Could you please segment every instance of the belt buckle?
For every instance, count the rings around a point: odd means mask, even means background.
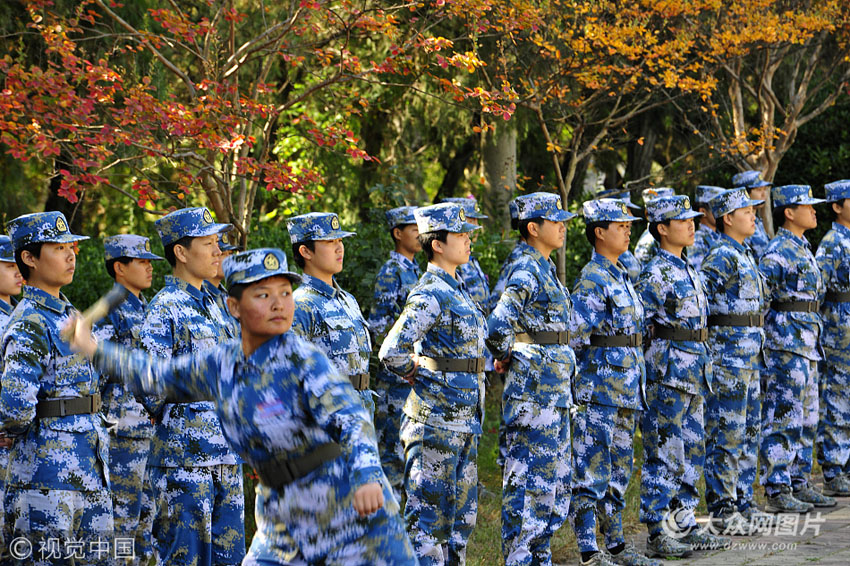
[[[59,403],[59,416],[62,417],[66,416],[66,412],[65,399],[58,399]]]

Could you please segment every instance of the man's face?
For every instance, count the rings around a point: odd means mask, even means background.
[[[262,340],[285,333],[291,328],[294,312],[294,302],[291,283],[288,278],[279,275],[263,279],[250,285],[244,290],[240,299],[228,297],[227,302],[231,312],[240,322],[243,336],[247,337],[253,340]]]
[[[213,234],[208,236],[194,237],[189,247],[177,246],[183,249],[182,258],[186,265],[186,269],[195,277],[206,280],[215,278],[221,263],[221,252],[218,246],[218,242],[217,235]]]
[[[43,243],[40,254],[38,258],[25,251],[22,257],[30,267],[30,281],[39,283],[50,288],[59,288],[72,282],[75,273],[76,257],[72,243]]]
[[[151,260],[145,259],[134,258],[127,264],[115,263],[116,274],[121,273],[121,277],[126,281],[126,286],[139,291],[150,288],[152,282],[153,268]]]

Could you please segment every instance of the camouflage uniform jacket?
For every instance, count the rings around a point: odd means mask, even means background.
[[[759,268],[766,280],[771,302],[800,301],[821,301],[825,292],[824,282],[817,262],[806,239],[798,237],[784,228],[780,228],[760,259]],[[791,352],[814,361],[821,360],[819,341],[822,325],[819,312],[782,312],[769,309],[765,321],[765,349]]]
[[[502,265],[496,282],[489,297],[489,308],[491,312],[496,306],[502,293],[504,290],[511,272],[514,263],[521,254],[522,250],[521,244],[525,243],[519,240],[509,254]]]
[[[641,264],[637,259],[632,252],[627,250],[617,259],[626,271],[629,278],[633,285],[636,284],[640,276],[641,270]]]
[[[221,323],[223,315],[211,296],[181,279],[167,274],[164,288],[151,300],[140,335],[141,346],[157,357],[167,359],[184,354],[209,350],[227,339],[225,327]],[[164,467],[195,467],[237,463],[237,459],[228,447],[222,432],[211,396],[203,401],[171,398],[147,406],[151,413],[159,416],[151,446],[149,465]]]
[[[381,340],[386,333],[401,313],[409,292],[419,279],[421,272],[418,264],[393,249],[390,253],[390,258],[381,268],[376,277],[374,295],[374,305],[367,320],[374,340]]]
[[[572,344],[578,359],[577,383],[575,389],[576,401],[634,409],[641,408],[640,390],[646,377],[643,351],[641,347],[598,347],[590,345],[590,335],[626,335],[644,332],[644,311],[641,301],[622,266],[611,263],[608,259],[594,251],[590,261],[583,267],[572,293],[573,310],[571,322]]]
[[[569,294],[557,277],[555,265],[529,244],[521,243],[519,256],[515,261],[504,292],[488,320],[488,345],[498,360],[511,356],[509,371],[506,376],[504,394],[506,398],[526,399],[544,406],[568,407],[572,405],[571,381],[575,372],[575,356],[569,345],[519,343],[515,341],[516,333],[550,331],[568,331],[572,309]]]
[[[658,247],[658,243],[647,228],[640,236],[634,250],[634,255],[641,264],[642,266],[647,264],[652,257],[657,253]]]
[[[12,305],[0,299],[0,337],[2,337],[3,332],[14,309]],[[2,364],[1,360],[0,364]]]
[[[850,230],[836,221],[821,241],[816,253],[816,259],[823,277],[826,291],[834,292],[850,292]],[[850,347],[850,302],[838,302],[825,300],[821,308],[821,314],[823,325],[823,333],[821,337],[821,345],[827,348],[846,350]]]
[[[239,321],[232,316],[226,303],[228,293],[221,282],[217,287],[212,285],[209,281],[204,280],[202,285],[204,292],[208,293],[215,302],[222,316],[222,323],[225,327],[226,339],[237,338],[241,336],[241,331]]]
[[[385,339],[378,356],[388,369],[402,376],[409,374],[415,367],[410,355],[415,352],[424,356],[462,359],[483,358],[485,345],[486,321],[480,310],[457,279],[430,263],[426,272],[410,293],[403,312]],[[478,434],[482,433],[484,390],[484,373],[431,371],[419,365],[414,383],[403,410],[408,417],[431,426],[452,431]]]
[[[677,329],[698,330],[707,328],[708,304],[701,280],[693,268],[682,259],[659,247],[658,252],[643,270],[636,289],[642,300],[645,311],[646,324]],[[705,342],[661,339],[655,337],[646,353],[647,363],[657,370],[648,375],[658,377],[664,385],[696,395],[702,393],[703,383],[711,385],[711,359]]]
[[[688,247],[686,251],[687,261],[694,269],[699,270],[705,258],[712,247],[718,240],[719,233],[704,224],[699,224],[695,234],[694,244]]]
[[[717,240],[703,262],[700,270],[708,301],[710,315],[760,315],[767,307],[766,287],[751,249],[746,243],[742,244],[719,232]],[[756,370],[761,368],[761,351],[764,341],[764,330],[760,327],[726,326],[709,326],[709,348],[712,353],[714,363],[726,367]]]
[[[109,443],[104,416],[100,413],[40,418],[36,418],[36,405],[40,400],[78,397],[99,393],[105,381],[84,357],[71,351],[70,346],[60,338],[60,331],[67,319],[75,310],[63,295],[57,298],[38,288],[24,285],[22,299],[11,316],[0,346],[3,361],[2,388],[0,395],[0,429],[16,439],[10,454],[5,485],[26,489],[44,489],[82,491],[94,491],[109,487],[108,460]]]
[[[756,213],[755,224],[756,222],[756,229],[754,234],[744,241],[752,248],[756,258],[760,258],[765,252],[768,246],[770,239],[767,233],[762,220],[758,213]]]
[[[457,273],[458,277],[463,284],[468,294],[486,316],[489,312],[489,300],[490,292],[487,277],[484,273],[476,257],[470,256],[469,261],[461,265],[457,269]]]
[[[335,280],[333,287],[314,277],[304,274],[301,285],[294,291],[295,309],[292,331],[300,335],[314,344],[334,363],[338,372],[346,377],[363,373],[369,373],[369,363],[372,347],[367,323],[362,314],[355,298],[337,285]]]
[[[150,415],[134,394],[127,390],[121,382],[108,383],[104,391],[103,404],[107,420],[115,425],[111,432],[119,436],[131,438],[152,438],[154,430]],[[145,319],[146,300],[129,293],[127,299],[94,326],[94,333],[98,340],[115,342],[131,348],[140,348],[139,334]]]

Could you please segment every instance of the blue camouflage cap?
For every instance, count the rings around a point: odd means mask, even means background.
[[[669,187],[658,187],[656,188],[647,188],[642,191],[642,198],[645,204],[646,203],[655,198],[671,196],[675,195],[674,189]]]
[[[156,220],[155,225],[163,244],[167,246],[184,237],[202,237],[217,234],[228,231],[233,228],[232,224],[225,224],[215,223],[209,210],[205,207],[183,208],[170,213],[163,217]]]
[[[460,205],[453,203],[442,203],[418,208],[414,213],[416,219],[419,232],[421,234],[443,230],[453,233],[468,233],[479,229],[482,227],[466,222],[465,208]]]
[[[663,222],[667,220],[681,220],[704,216],[703,213],[697,212],[692,209],[689,197],[680,195],[675,195],[668,197],[661,197],[650,200],[646,205],[647,213],[647,220],[650,222]]]
[[[508,205],[509,213],[511,220],[517,220],[518,218],[518,211],[516,202],[516,199],[512,199],[509,203]]]
[[[636,210],[640,210],[641,207],[635,204],[631,201],[631,197],[630,192],[626,192],[617,197],[617,198],[626,204],[628,208]]]
[[[218,234],[218,246],[221,251],[240,251],[244,249],[242,246],[236,243],[236,238],[229,232],[223,232]]]
[[[301,283],[301,276],[294,272],[288,270],[288,261],[285,253],[281,250],[274,248],[260,248],[236,253],[224,259],[222,266],[225,278],[225,285],[228,289],[237,284],[250,284],[266,278],[279,275],[286,277],[293,283]]]
[[[414,216],[414,212],[417,207],[415,206],[403,206],[388,210],[385,213],[387,224],[390,229],[400,226],[412,224],[416,224],[416,220]]]
[[[5,262],[15,262],[13,245],[10,237],[5,235],[0,235],[0,261]]]
[[[835,202],[839,200],[850,198],[850,180],[840,180],[829,183],[824,186],[827,202]]]
[[[743,187],[749,189],[771,186],[771,184],[761,178],[761,172],[756,170],[750,170],[735,174],[732,178],[732,183],[734,187]]]
[[[606,221],[613,222],[629,222],[639,220],[639,218],[630,215],[627,205],[619,199],[611,198],[601,198],[601,199],[585,201],[583,204],[583,216],[587,224]]]
[[[124,257],[131,258],[157,260],[162,260],[163,258],[151,253],[151,247],[149,239],[146,237],[130,234],[124,234],[111,236],[104,238],[105,259],[110,260]]]
[[[717,196],[726,190],[725,188],[716,186],[698,185],[696,188],[696,192],[695,199],[697,203],[704,204],[708,204]]]
[[[478,219],[487,219],[488,217],[480,212],[477,201],[474,197],[452,197],[448,198],[441,199],[441,203],[453,203],[461,205],[464,209],[467,218]]]
[[[725,215],[735,210],[749,206],[757,206],[765,202],[762,200],[754,200],[750,198],[746,188],[741,187],[733,189],[725,190],[709,202],[712,209],[712,214],[717,218]]]
[[[356,232],[345,231],[341,230],[338,215],[334,213],[315,212],[297,216],[287,219],[287,228],[290,234],[290,239],[292,244],[308,241],[334,240],[354,236]]]
[[[86,236],[81,236],[70,233],[66,218],[61,212],[49,211],[50,212],[33,213],[20,216],[8,222],[6,226],[8,234],[16,251],[32,243],[67,243],[90,239]]]
[[[786,185],[784,186],[774,187],[771,192],[774,207],[780,207],[792,205],[812,205],[826,202],[824,199],[814,198],[811,187],[807,185]]]
[[[512,200],[516,203],[518,220],[526,220],[536,218],[541,218],[555,222],[560,222],[568,220],[576,216],[575,214],[565,210],[563,208],[560,196],[556,194],[544,192],[537,192],[519,196]]]

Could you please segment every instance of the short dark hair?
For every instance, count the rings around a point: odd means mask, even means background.
[[[592,246],[595,246],[596,239],[595,232],[595,228],[602,228],[603,230],[607,230],[612,222],[610,221],[601,221],[597,222],[592,222],[586,225],[585,232],[586,237],[589,242]]]
[[[648,226],[648,230],[656,242],[660,243],[661,241],[660,235],[658,231],[658,226],[662,224],[668,227],[670,226],[670,219],[659,222],[650,222]]]
[[[530,223],[534,223],[539,226],[543,226],[544,218],[532,218],[530,219],[519,220],[517,228],[519,232],[523,239],[527,240],[530,235],[528,231],[528,227]]]
[[[844,206],[844,203],[846,199],[842,198],[837,200],[830,203],[832,205],[836,205],[840,208]],[[834,211],[834,209],[830,205],[830,210],[833,214],[836,219],[838,215]]]
[[[713,213],[709,204],[710,203],[702,202],[696,202],[694,208],[694,209],[699,212],[702,208],[703,209],[707,212]]]
[[[799,205],[794,204],[788,205],[774,208],[772,212],[773,223],[776,230],[783,226],[786,220],[785,213],[784,215],[786,209],[792,209],[797,207]]]
[[[715,220],[715,227],[717,232],[720,233],[725,234],[725,223],[722,219],[727,215],[722,215],[724,216],[717,217]]]
[[[28,244],[21,248],[15,250],[15,261],[24,280],[29,279],[30,275],[30,267],[22,261],[22,251],[29,251],[35,258],[40,258],[42,247],[44,242],[37,242]]]
[[[185,236],[169,244],[164,246],[164,254],[165,258],[173,269],[176,265],[177,260],[174,251],[175,246],[180,245],[187,249],[191,248],[192,243],[195,238],[190,236]]]
[[[439,241],[443,243],[447,242],[448,230],[437,230],[439,231],[428,232],[423,234],[419,234],[418,238],[424,252],[428,261],[433,260],[434,252],[432,245],[433,241]]]
[[[228,296],[235,298],[237,300],[241,300],[243,294],[245,290],[250,284],[232,284],[228,289]]]
[[[292,245],[293,259],[297,266],[302,269],[305,267],[305,259],[302,255],[299,250],[300,246],[304,246],[311,251],[315,251],[315,240],[305,240],[307,241],[297,242]]]
[[[511,218],[510,221],[510,228],[513,230],[518,230],[518,219],[514,218]]]
[[[124,265],[131,263],[133,258],[127,257],[121,257],[110,259],[105,261],[105,265],[107,272],[114,281],[116,276],[114,267],[115,263],[120,263]]]
[[[398,224],[389,229],[389,233],[394,244],[398,242],[398,239],[395,237],[394,232],[396,228],[400,229],[401,230],[405,229],[407,226],[415,224],[416,223],[404,223],[402,224]]]

